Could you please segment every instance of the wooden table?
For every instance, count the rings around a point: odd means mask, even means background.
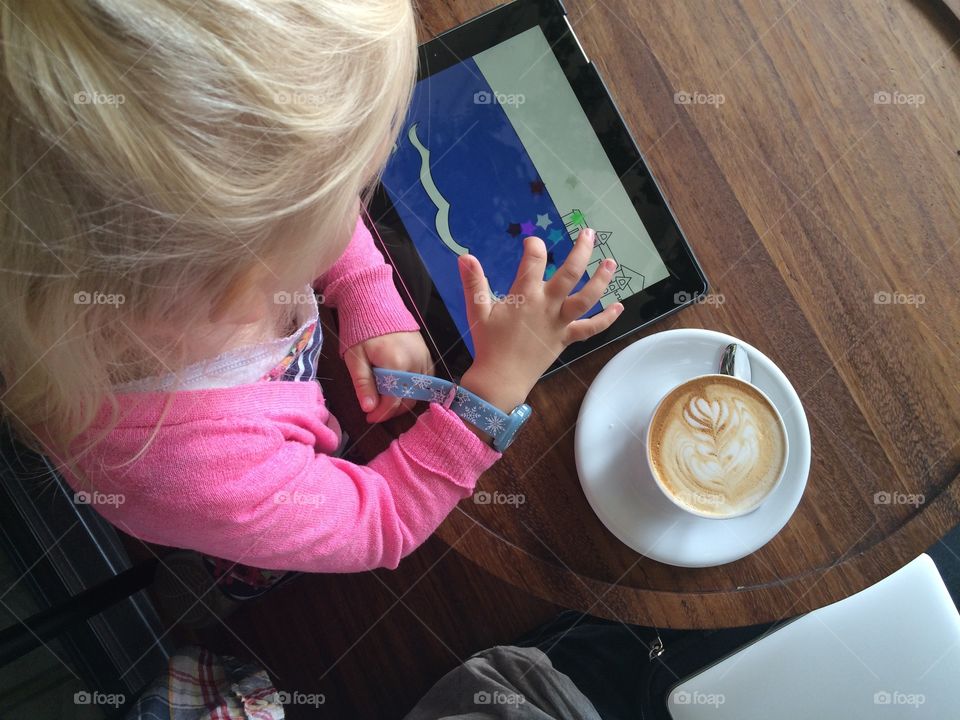
[[[934,0],[711,0],[566,0],[570,18],[590,59],[598,65],[713,286],[726,302],[688,308],[648,331],[698,326],[730,333],[758,347],[780,365],[802,397],[810,424],[814,453],[807,491],[793,519],[767,546],[743,560],[710,569],[680,569],[646,559],[623,545],[606,530],[587,505],[575,472],[573,442],[576,417],[587,387],[604,364],[640,334],[594,354],[542,382],[530,398],[537,413],[505,457],[479,481],[479,488],[525,495],[520,507],[463,501],[438,532],[455,550],[494,574],[537,596],[577,610],[629,622],[674,627],[736,626],[794,615],[846,597],[891,573],[936,541],[960,519],[960,297],[960,56],[960,23]],[[421,0],[424,39],[495,5],[483,0]],[[723,95],[723,104],[675,104],[677,92]],[[923,495],[919,505],[875,502],[877,492]]]

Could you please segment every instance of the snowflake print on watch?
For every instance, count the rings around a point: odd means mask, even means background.
[[[452,405],[456,408],[466,408],[468,405],[469,398],[466,393],[463,389],[458,387],[456,393],[456,397]]]
[[[384,394],[387,394],[394,390],[398,387],[398,378],[396,375],[388,374],[377,378],[377,385],[378,391]]]
[[[411,382],[414,387],[421,390],[429,390],[432,386],[432,378],[421,375],[412,376]]]
[[[503,417],[488,415],[485,419],[485,423],[483,427],[486,431],[492,435],[496,435],[504,429],[505,425],[505,421]]]

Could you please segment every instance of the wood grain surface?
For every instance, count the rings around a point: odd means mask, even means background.
[[[762,350],[784,370],[803,400],[812,433],[813,459],[807,491],[792,521],[767,546],[741,561],[714,568],[684,570],[648,560],[623,545],[604,528],[587,504],[575,472],[573,442],[576,417],[588,385],[608,360],[641,333],[596,353],[543,381],[529,398],[537,413],[502,460],[481,479],[478,488],[524,494],[523,505],[483,505],[464,500],[438,532],[460,554],[515,586],[558,605],[629,622],[675,627],[722,627],[771,620],[813,609],[862,589],[898,568],[940,537],[960,519],[960,338],[960,282],[960,65],[958,20],[941,3],[810,0],[700,1],[566,0],[570,18],[590,60],[597,64],[722,303],[706,303],[685,310],[642,334],[678,327],[710,328],[736,335]],[[481,0],[421,0],[424,40],[495,5]],[[410,421],[402,419],[369,433],[360,446],[373,453]],[[721,95],[723,102],[688,104],[674,101],[679,92]],[[881,492],[923,496],[919,504],[876,502]]]

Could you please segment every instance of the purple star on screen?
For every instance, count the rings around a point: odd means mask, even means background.
[[[520,225],[523,234],[526,236],[534,235],[536,232],[536,227],[531,221],[526,221]]]

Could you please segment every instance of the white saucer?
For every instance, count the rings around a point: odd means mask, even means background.
[[[735,561],[761,548],[785,526],[798,505],[805,489],[811,458],[810,434],[801,401],[788,379],[768,357],[741,340],[719,332],[696,329],[679,329],[653,334],[630,345],[611,359],[590,385],[579,414],[575,438],[576,466],[584,492],[596,515],[615,536],[637,552],[665,564],[687,567],[707,567]],[[782,415],[788,435],[789,453],[785,474],[780,484],[759,508],[748,514],[726,520],[695,517],[672,504],[656,485],[646,460],[645,440],[649,419],[658,401],[678,383],[699,375],[717,372],[724,347],[735,341],[748,351],[752,372],[752,382],[766,393]]]

